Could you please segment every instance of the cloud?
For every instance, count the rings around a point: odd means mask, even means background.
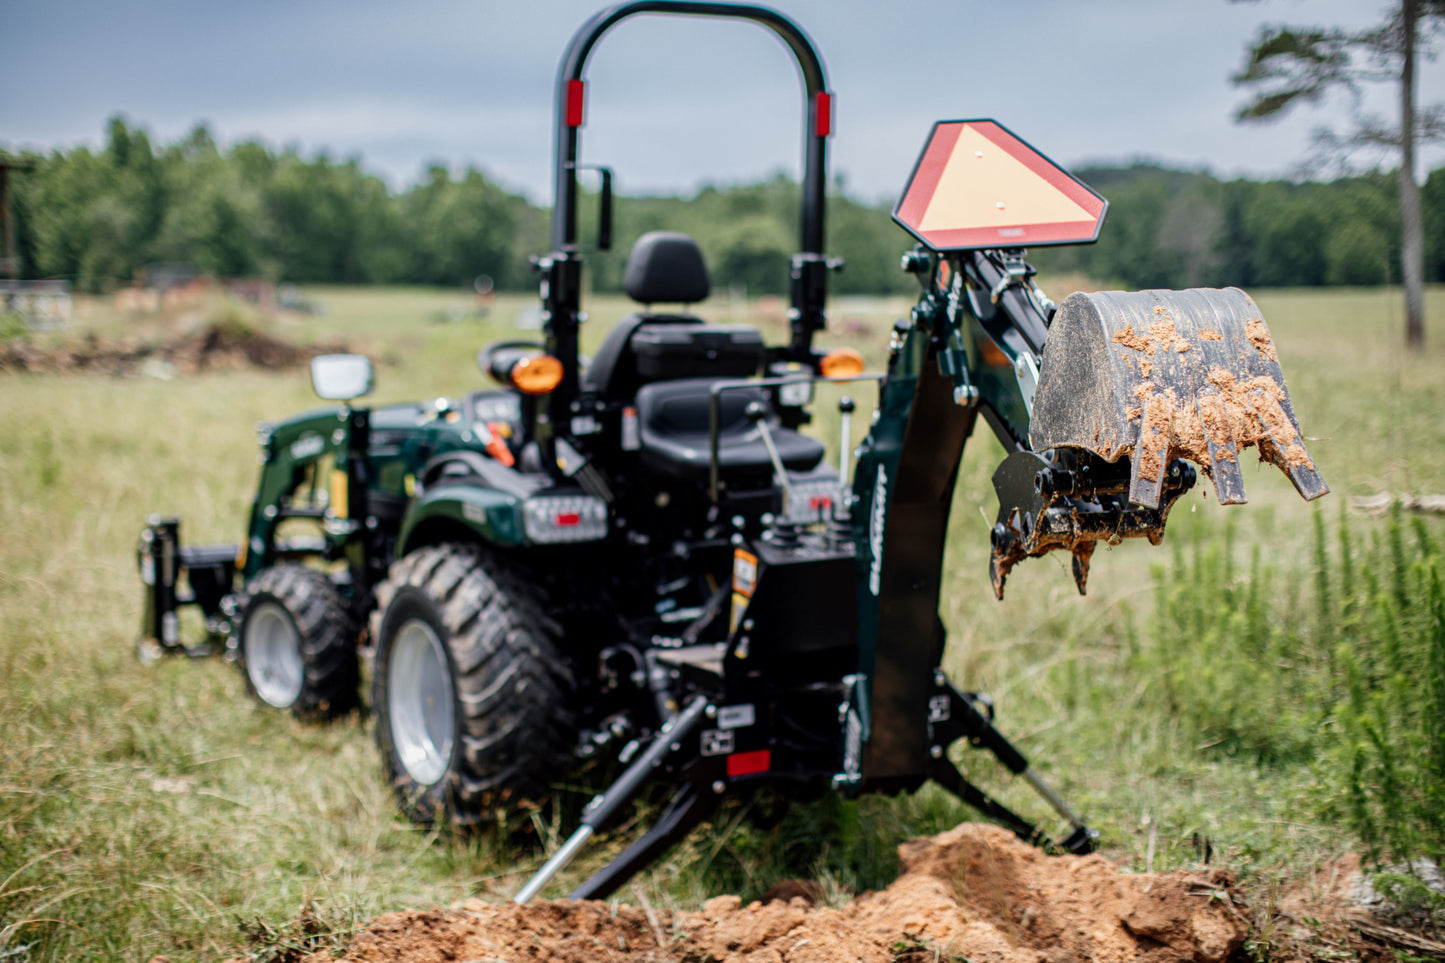
[[[430,160],[478,167],[544,201],[551,179],[553,84],[558,60],[572,34],[604,1],[423,0],[403,6],[371,0],[263,0],[239,6],[156,0],[118,4],[54,0],[13,6],[0,37],[0,58],[22,82],[0,100],[0,140],[9,145],[48,148],[101,140],[106,117],[120,111],[170,140],[203,119],[223,141],[251,138],[362,160],[398,186],[416,177]],[[952,2],[911,9],[856,0],[777,0],[815,39],[838,97],[832,166],[864,197],[892,196],[902,184],[932,121],[945,118],[996,117],[1060,163],[1152,156],[1173,164],[1258,176],[1285,175],[1306,152],[1311,129],[1331,119],[1329,111],[1304,111],[1275,125],[1244,128],[1231,121],[1241,94],[1228,83],[1261,21],[1370,22],[1379,12],[1354,0],[1252,4],[1118,0],[1107,5],[1041,0],[1023,6]],[[801,123],[798,73],[778,40],[752,24],[639,16],[608,33],[589,61],[590,115],[582,140],[586,158],[614,165],[624,191],[686,191],[708,181],[732,181],[799,169]],[[1445,64],[1425,64],[1421,91],[1445,90]],[[1429,166],[1445,162],[1445,148],[1426,154]],[[1387,89],[1377,98],[1387,114],[1393,105]]]

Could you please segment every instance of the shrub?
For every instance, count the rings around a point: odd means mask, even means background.
[[[1155,568],[1156,612],[1147,643],[1134,652],[1135,671],[1154,681],[1161,712],[1182,731],[1195,733],[1201,751],[1253,756],[1260,765],[1313,764],[1320,778],[1315,801],[1323,817],[1340,822],[1358,837],[1369,862],[1395,863],[1423,855],[1439,860],[1445,853],[1445,562],[1425,520],[1405,524],[1398,507],[1378,524],[1341,519],[1332,545],[1323,514],[1316,514],[1313,555],[1283,572],[1263,562],[1256,546],[1246,572],[1235,566],[1232,538],[1205,540],[1198,531],[1175,550],[1173,566]]]

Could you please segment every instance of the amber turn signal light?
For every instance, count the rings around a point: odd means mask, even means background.
[[[521,359],[510,368],[509,379],[513,386],[527,395],[544,395],[550,393],[560,384],[564,371],[561,361],[552,356],[544,354],[533,357]]]
[[[864,371],[864,359],[860,352],[851,348],[841,348],[831,351],[819,361],[819,371],[824,378],[840,378],[857,376]]]

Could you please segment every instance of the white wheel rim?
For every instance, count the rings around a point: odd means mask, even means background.
[[[412,779],[425,787],[437,783],[448,770],[453,749],[454,727],[453,686],[447,655],[441,641],[430,625],[423,620],[413,618],[404,623],[396,634],[389,657],[388,714],[394,748],[401,765]]]
[[[300,635],[288,613],[280,604],[272,601],[261,601],[252,608],[244,627],[243,652],[247,673],[258,696],[269,705],[279,708],[289,708],[299,699],[304,681],[304,668]]]

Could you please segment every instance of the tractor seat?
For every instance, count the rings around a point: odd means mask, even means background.
[[[711,457],[709,413],[711,378],[695,378],[654,382],[641,387],[636,397],[639,424],[640,456],[645,470],[703,484],[707,483]],[[759,401],[768,406],[768,395],[763,389],[750,387],[725,391],[719,399],[719,474],[724,478],[750,474],[771,474],[772,464],[760,430],[745,414],[749,403]],[[824,458],[823,443],[780,426],[769,406],[768,424],[783,464],[789,472],[809,471]]]
[[[761,335],[754,327],[707,325],[687,309],[708,296],[710,281],[700,248],[691,237],[677,232],[655,231],[640,236],[629,256],[624,275],[624,290],[645,309],[624,318],[606,336],[583,375],[584,386],[605,401],[630,403],[639,387],[649,382],[696,377],[747,377],[756,373],[763,360],[764,347]],[[679,305],[673,312],[654,312],[651,307],[658,304]]]

